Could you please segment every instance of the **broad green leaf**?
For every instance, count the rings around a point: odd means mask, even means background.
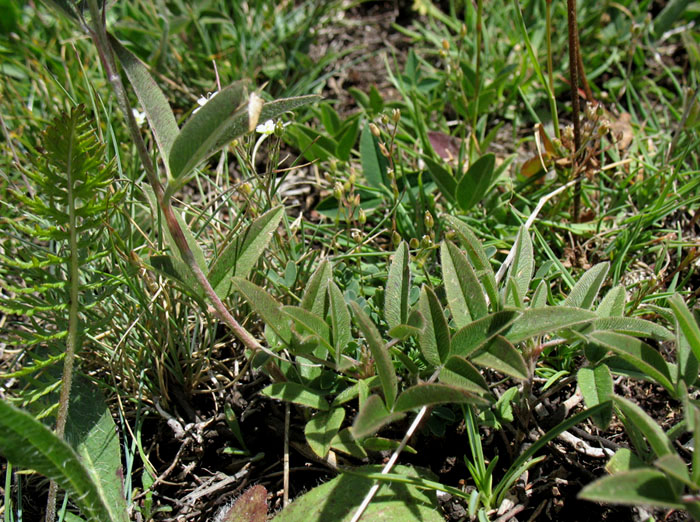
[[[418,308],[425,321],[424,327],[419,335],[419,347],[426,360],[430,363],[437,366],[447,358],[450,352],[450,338],[448,325],[442,307],[435,294],[429,287],[423,286],[418,303]]]
[[[682,334],[678,325],[676,328],[676,347],[677,353],[676,357],[678,364],[678,376],[677,383],[681,380],[685,382],[687,386],[691,386],[697,381],[699,372],[699,363],[692,350],[686,336]]]
[[[381,382],[385,400],[388,407],[393,408],[398,388],[398,382],[394,367],[388,352],[376,327],[367,315],[357,303],[353,301],[351,304],[354,316],[372,354]]]
[[[622,334],[596,331],[588,336],[592,342],[606,348],[637,368],[649,377],[666,388],[675,397],[675,391],[667,363],[661,355],[652,347],[637,338]]]
[[[360,154],[363,172],[369,186],[379,188],[388,186],[387,170],[388,162],[387,158],[383,155],[379,147],[378,140],[372,135],[368,123],[362,131],[360,139]]]
[[[109,522],[126,521],[124,514],[113,514],[107,498],[103,497],[99,487],[95,482],[90,473],[82,463],[78,455],[67,443],[60,439],[41,423],[25,412],[14,407],[4,400],[0,400],[0,454],[15,466],[34,470],[57,483],[59,487],[67,492],[70,498],[80,508],[82,515],[88,519]]]
[[[481,283],[486,292],[493,307],[498,307],[499,300],[495,275],[481,243],[466,224],[453,216],[448,215],[444,217],[450,224],[459,237],[463,247],[466,249],[467,256],[472,264]]]
[[[250,100],[258,94],[247,95],[244,81],[239,81],[221,90],[214,96],[196,113],[192,115],[182,128],[179,135],[173,144],[169,157],[169,163],[173,179],[178,183],[186,176],[201,162],[231,141],[248,132],[257,122],[275,118],[286,112],[319,99],[319,96],[312,95],[278,100],[264,104],[258,115],[252,115],[249,110]]]
[[[293,403],[323,411],[329,410],[329,405],[323,394],[313,389],[291,381],[277,382],[267,386],[260,393],[274,399]]]
[[[456,203],[456,196],[457,182],[453,175],[439,163],[427,156],[423,156],[422,158],[429,170],[432,178],[440,191],[450,203]]]
[[[676,454],[671,442],[662,429],[656,422],[637,405],[625,398],[618,396],[614,396],[614,404],[622,413],[627,421],[631,423],[635,426],[643,433],[657,457],[662,457],[666,455]]]
[[[532,277],[534,266],[533,250],[532,244],[528,230],[521,226],[514,246],[515,252],[512,262],[508,270],[507,279],[511,278],[515,281],[518,294],[522,300],[528,294],[529,286]],[[508,299],[505,304],[509,304]]]
[[[230,278],[234,276],[247,278],[249,273],[255,265],[272,238],[273,233],[277,227],[284,213],[284,207],[278,206],[266,212],[238,233],[221,252],[211,266],[208,275],[208,280],[220,298],[226,297],[231,289]]]
[[[347,305],[341,292],[335,282],[330,281],[328,285],[328,294],[330,305],[329,309],[331,321],[332,331],[333,345],[335,349],[335,358],[336,366],[340,364],[342,354],[348,343],[352,340],[351,331],[351,317]]]
[[[409,265],[409,252],[407,244],[402,241],[395,254],[389,270],[385,290],[384,317],[390,328],[407,323],[408,317],[409,294],[411,285],[411,281]]]
[[[439,375],[439,382],[461,388],[480,395],[489,393],[489,388],[487,382],[481,374],[472,364],[462,357],[456,356],[452,356],[446,362]]]
[[[313,273],[306,286],[302,300],[301,307],[322,316],[326,315],[327,305],[327,296],[326,292],[328,284],[332,279],[332,266],[328,260],[324,258]]]
[[[281,305],[262,288],[244,279],[235,277],[232,280],[233,287],[242,295],[252,309],[261,317],[265,324],[271,328],[284,344],[288,345],[291,341],[291,330],[288,317],[282,313]]]
[[[456,193],[457,202],[461,210],[465,212],[477,204],[483,199],[494,180],[495,155],[489,153],[484,155],[471,165],[468,170],[461,178],[457,184]]]
[[[305,425],[305,435],[307,442],[311,448],[320,458],[325,459],[330,449],[332,440],[336,436],[345,416],[345,410],[342,408],[336,408],[327,412],[319,412]]]
[[[363,448],[354,438],[349,428],[345,428],[337,433],[333,439],[331,445],[332,449],[345,453],[359,459],[363,459],[367,457],[366,451]]]
[[[403,417],[403,413],[391,413],[379,395],[370,395],[361,406],[351,428],[351,433],[355,439],[361,439],[375,433],[382,427]]]
[[[668,341],[673,340],[675,337],[672,332],[660,325],[646,320],[630,317],[605,317],[594,320],[592,324],[592,328],[597,331],[614,331],[619,333],[623,333],[639,337],[651,338]]]
[[[700,328],[685,304],[683,300],[678,294],[674,294],[669,300],[669,304],[674,312],[679,327],[686,339],[696,358],[700,361]]]
[[[393,338],[404,340],[410,337],[417,337],[422,333],[423,325],[420,327],[411,326],[411,325],[402,324],[390,329],[387,334]]]
[[[292,306],[283,306],[282,311],[291,317],[295,325],[295,330],[301,337],[310,336],[321,341],[323,347],[331,353],[335,353],[330,341],[330,329],[327,323],[320,317],[315,314],[300,307]]]
[[[429,383],[414,385],[402,392],[398,397],[396,402],[395,411],[402,412],[436,404],[449,403],[464,403],[475,404],[483,406],[487,406],[491,403],[482,397],[463,388],[445,384]]]
[[[643,504],[675,509],[683,509],[684,507],[677,497],[668,479],[662,472],[649,468],[617,473],[611,476],[602,478],[583,488],[577,497],[592,501],[616,504],[636,505]]]
[[[363,499],[375,482],[374,478],[369,478],[355,474],[345,473],[309,491],[290,504],[271,520],[275,522],[350,522]],[[440,512],[434,489],[426,490],[407,483],[383,483],[362,517],[362,521],[381,522],[440,522],[444,520]],[[426,477],[434,479],[433,475],[429,472],[397,465],[394,472],[407,477]],[[381,466],[368,466],[355,470],[374,472],[378,474],[381,470]]]
[[[615,474],[621,472],[629,471],[633,469],[644,468],[648,468],[648,466],[628,448],[621,448],[615,452],[615,453],[608,462],[605,467],[606,471],[611,474]]]
[[[603,403],[608,403],[611,407],[592,417],[595,424],[602,430],[606,430],[612,418],[612,405],[609,401],[613,398],[613,383],[612,376],[608,367],[604,363],[594,367],[584,367],[579,370],[577,376],[577,381],[587,407],[591,407]]]
[[[245,81],[237,81],[218,92],[203,106],[189,118],[182,128],[179,135],[172,144],[172,148],[168,158],[172,179],[178,180],[192,171],[198,164],[215,151],[214,147],[235,118],[245,118],[247,123],[247,107],[243,104],[248,98]],[[246,124],[241,134],[249,130]],[[233,135],[230,139],[234,140],[237,136]]]
[[[618,285],[607,292],[601,301],[596,311],[600,317],[619,317],[624,315],[625,307],[625,289],[623,285]]]
[[[582,275],[562,304],[565,306],[585,309],[590,310],[607,276],[610,266],[609,262],[604,262],[593,266]]]
[[[150,126],[154,133],[155,139],[163,158],[168,158],[171,152],[172,146],[179,134],[179,129],[172,110],[162,91],[155,82],[150,74],[146,65],[127,49],[112,35],[108,35],[110,43],[126,73],[128,78],[147,117]]]
[[[124,486],[123,482],[124,472],[122,465],[120,443],[116,427],[110,411],[99,388],[82,378],[76,377],[71,390],[69,413],[66,425],[65,438],[78,453],[83,464],[90,473],[102,496],[111,510],[113,519],[127,521],[127,507],[124,495]]]
[[[561,306],[537,308],[526,309],[513,323],[505,335],[508,340],[515,344],[537,336],[552,335],[561,330],[590,323],[598,317],[596,313],[586,310]]]
[[[483,290],[474,270],[464,254],[452,242],[446,241],[441,246],[441,260],[444,283],[447,299],[455,326],[459,329],[467,325],[474,319],[479,319],[488,313],[488,307]]]
[[[471,323],[457,331],[452,338],[451,347],[451,354],[465,357],[469,356],[472,352],[483,346],[492,339],[513,324],[522,313],[512,310],[507,310],[488,315]]]
[[[507,375],[520,379],[525,380],[529,378],[529,372],[528,367],[523,357],[517,349],[503,337],[499,335],[494,338],[486,347],[471,356],[471,361],[478,365],[490,368]]]
[[[698,485],[693,483],[688,470],[688,466],[678,454],[670,454],[659,458],[654,462],[654,466],[661,470],[678,481],[693,489],[698,490]]]

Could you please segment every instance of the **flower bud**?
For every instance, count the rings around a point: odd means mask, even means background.
[[[465,38],[467,34],[467,28],[465,24],[463,22],[460,29],[460,38]]]
[[[380,130],[376,124],[370,122],[369,127],[372,134],[372,135],[378,138],[380,137]]]
[[[344,193],[343,190],[343,186],[340,182],[336,182],[334,186],[333,193],[336,199],[339,201],[342,199]]]
[[[432,243],[431,239],[429,235],[424,235],[421,239],[420,245],[422,248],[426,248],[430,247]]]
[[[417,238],[413,237],[415,238],[411,238],[409,242],[409,247],[412,249],[417,249],[420,245],[420,244]]]
[[[433,228],[434,224],[434,219],[432,215],[429,210],[428,212],[426,209],[424,216],[424,224],[426,229],[430,230]]]
[[[394,247],[397,248],[401,242],[402,239],[400,234],[395,230],[392,233],[392,242]]]
[[[251,183],[250,183],[246,181],[246,182],[241,183],[238,189],[241,194],[248,196],[252,193],[253,189]]]
[[[363,239],[361,232],[358,230],[354,230],[351,232],[351,236],[354,242],[358,244],[362,243]]]
[[[390,154],[386,146],[383,142],[380,142],[379,145],[380,151],[382,154],[383,155],[388,158],[390,157]]]
[[[396,108],[395,107],[392,111],[392,120],[394,124],[397,124],[399,122],[401,115],[400,109]]]
[[[443,39],[442,42],[442,46],[443,50],[448,51],[449,51],[450,47],[449,41],[445,39]]]
[[[360,208],[358,214],[357,221],[360,225],[364,225],[366,222],[366,215],[364,209]]]

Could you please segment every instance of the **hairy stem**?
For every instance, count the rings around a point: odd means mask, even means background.
[[[578,155],[581,144],[579,114],[580,110],[579,106],[578,83],[578,56],[579,52],[577,24],[576,17],[577,12],[576,7],[576,0],[567,0],[568,35],[569,43],[569,59],[570,81],[572,105],[572,114],[574,133],[574,148],[572,156],[572,170],[574,175],[577,179],[574,196],[574,222],[578,222],[580,215],[581,185],[581,181],[578,177]]]
[[[79,275],[79,255],[77,235],[78,218],[76,214],[72,160],[73,142],[76,137],[73,131],[70,137],[71,145],[68,149],[67,173],[69,225],[69,247],[70,251],[69,270],[69,298],[70,302],[69,311],[68,331],[62,376],[62,384],[60,394],[55,433],[59,438],[63,439],[68,415],[70,395],[75,357],[80,342],[79,337],[79,292],[80,288]],[[54,522],[56,513],[56,502],[58,487],[55,481],[51,481],[47,501],[46,522]]]

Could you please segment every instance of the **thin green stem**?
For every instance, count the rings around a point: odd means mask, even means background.
[[[552,0],[546,0],[546,32],[547,54],[547,68],[549,87],[550,107],[553,107],[552,114],[552,118],[555,136],[559,139],[561,138],[561,131],[559,126],[558,115],[556,108],[556,100],[554,94],[553,65],[551,41],[551,30],[552,26],[551,13],[551,6]]]

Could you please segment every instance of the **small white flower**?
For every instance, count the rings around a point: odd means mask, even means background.
[[[275,129],[275,122],[272,120],[267,120],[264,124],[258,125],[256,128],[256,132],[266,135],[271,135],[274,133]]]
[[[141,127],[143,126],[146,120],[146,116],[145,112],[140,111],[136,108],[132,108],[132,113],[135,119],[138,126]]]
[[[210,92],[205,96],[198,98],[197,102],[199,106],[193,112],[193,114],[197,113],[203,106],[207,104],[209,100],[215,96],[218,92],[219,91],[216,91],[212,93]]]

